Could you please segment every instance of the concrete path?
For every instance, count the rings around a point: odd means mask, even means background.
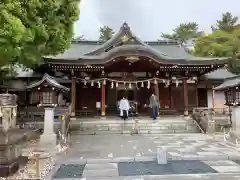
[[[154,180],[152,179],[160,180],[169,179],[173,180],[178,179],[178,180],[187,179],[197,180],[214,179],[219,180],[223,179],[234,180],[240,179],[240,167],[239,163],[240,157],[240,147],[230,144],[224,140],[223,136],[216,136],[201,134],[164,134],[162,135],[95,135],[87,136],[79,135],[73,135],[71,138],[71,146],[68,151],[67,154],[60,157],[55,168],[49,176],[53,175],[60,168],[62,164],[70,164],[75,165],[84,164],[86,165],[83,171],[83,177],[87,178],[86,180],[96,179],[97,180],[115,180]],[[168,175],[129,177],[119,177],[118,172],[118,162],[145,161],[156,161],[156,154],[157,148],[162,148],[162,147],[166,148],[168,152],[168,160],[199,160],[210,167],[217,172],[213,174],[181,175]],[[76,177],[75,179],[81,179]],[[57,180],[61,180],[59,177]]]

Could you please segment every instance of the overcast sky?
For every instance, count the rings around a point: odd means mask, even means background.
[[[200,30],[207,32],[211,32],[211,25],[215,24],[216,20],[220,19],[223,12],[230,12],[235,15],[240,17],[240,0],[81,0],[80,9],[80,16],[75,25],[75,36],[84,35],[85,39],[93,40],[97,40],[99,36],[99,30],[100,26],[107,25],[117,31],[123,22],[126,21],[129,25],[134,33],[143,40],[154,40],[159,39],[161,33],[170,33],[178,24],[186,22],[198,22]]]

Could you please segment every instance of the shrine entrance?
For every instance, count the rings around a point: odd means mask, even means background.
[[[127,89],[125,90],[118,90],[117,93],[117,101],[121,100],[123,97],[124,97],[130,101],[135,101],[136,99],[136,91],[135,90],[131,90]]]

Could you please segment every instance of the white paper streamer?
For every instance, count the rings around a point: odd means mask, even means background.
[[[99,80],[97,83],[98,84],[98,88],[102,87],[101,86],[101,84]]]
[[[129,89],[132,89],[132,86],[130,82],[129,85]]]

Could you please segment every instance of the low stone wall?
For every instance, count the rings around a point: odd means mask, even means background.
[[[205,133],[213,133],[221,131],[225,128],[230,126],[230,120],[229,109],[227,108],[203,108],[199,107],[201,108],[194,108],[193,111],[192,115],[193,117],[201,127]]]

